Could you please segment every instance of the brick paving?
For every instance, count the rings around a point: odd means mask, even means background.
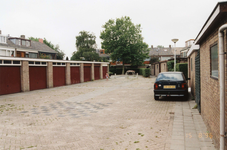
[[[200,116],[197,111],[191,109],[194,104],[192,101],[181,102],[183,101],[165,100],[155,101],[153,97],[153,84],[156,78],[131,77],[117,76],[111,78],[109,81],[101,80],[66,86],[54,88],[0,96],[0,150],[21,150],[23,149],[32,150],[36,149],[41,150],[171,150],[210,149],[214,149],[212,142],[209,138],[204,137],[199,139],[195,136],[200,132],[205,132],[206,129]],[[193,137],[189,139],[188,137],[189,131]]]
[[[170,145],[173,120],[173,114],[169,113],[174,111],[175,101],[155,101],[153,98],[153,85],[155,78],[132,77],[126,78],[123,76],[118,76],[107,81],[101,80],[54,88],[0,96],[0,149],[7,150],[33,149],[52,150],[71,150],[117,150],[170,149]]]

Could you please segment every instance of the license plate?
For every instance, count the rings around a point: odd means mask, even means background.
[[[177,87],[174,85],[164,85],[163,88],[166,89],[175,89]]]

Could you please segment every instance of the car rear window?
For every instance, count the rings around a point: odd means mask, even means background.
[[[165,73],[167,74],[162,73],[160,74],[159,74],[156,80],[157,81],[163,80],[178,81],[183,81],[184,80],[182,74],[178,73]]]

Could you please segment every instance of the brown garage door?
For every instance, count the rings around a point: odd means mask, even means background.
[[[30,83],[29,81],[30,86],[30,90],[44,89],[47,88],[46,72],[46,67],[42,66],[43,67],[37,66],[39,67],[31,66],[29,68],[29,77]]]
[[[18,66],[11,66],[7,67],[5,66],[1,66],[0,69],[0,95],[14,93],[21,92],[21,86],[20,71],[20,67]]]
[[[103,78],[107,78],[105,76],[107,72],[107,66],[103,66]]]
[[[100,78],[100,66],[94,66],[94,72],[95,78],[94,76],[95,80],[101,79]]]
[[[65,85],[66,83],[65,68],[66,67],[53,67],[53,86],[56,87]]]
[[[80,83],[80,67],[70,67],[71,77],[71,84],[73,84]]]
[[[84,66],[84,82],[91,81],[91,66]]]

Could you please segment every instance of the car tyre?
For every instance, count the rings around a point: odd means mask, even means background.
[[[155,100],[159,100],[159,96],[154,96],[154,98]]]

